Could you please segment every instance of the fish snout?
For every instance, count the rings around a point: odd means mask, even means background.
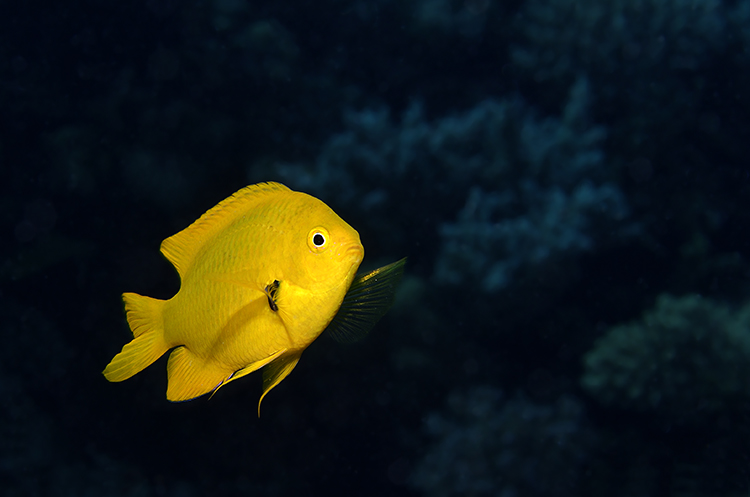
[[[364,256],[364,249],[361,244],[357,243],[349,246],[346,250],[346,255],[352,259],[355,263],[359,264],[363,260]]]

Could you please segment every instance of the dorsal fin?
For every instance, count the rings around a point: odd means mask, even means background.
[[[250,209],[255,203],[254,201],[274,193],[292,191],[281,183],[269,182],[250,185],[238,191],[209,210],[187,228],[168,238],[163,241],[160,249],[163,254],[175,267],[182,278],[186,269],[191,265],[195,256],[206,241],[229,225],[240,215]]]

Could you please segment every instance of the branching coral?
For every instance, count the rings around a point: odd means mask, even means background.
[[[412,484],[428,495],[437,497],[460,496],[566,496],[578,495],[579,478],[593,440],[591,431],[586,427],[582,406],[571,398],[562,398],[554,405],[547,406],[537,405],[521,398],[507,400],[498,390],[487,387],[474,387],[464,394],[455,394],[449,397],[447,413],[433,413],[427,418],[426,431],[437,440],[418,464],[412,476]]]
[[[727,407],[734,401],[748,398],[750,390],[750,305],[735,313],[721,304],[693,295],[678,297],[663,295],[657,301],[655,308],[645,313],[642,321],[616,326],[599,339],[592,350],[585,356],[585,371],[582,378],[582,386],[598,400],[607,405],[651,412],[674,419],[698,420]]]
[[[604,81],[616,84],[616,88],[621,88],[621,77],[626,76],[639,76],[638,81],[629,81],[630,84],[646,84],[641,79],[655,80],[654,72],[697,69],[708,60],[709,55],[726,43],[723,35],[725,17],[720,0],[618,0],[607,2],[592,0],[530,0],[524,4],[517,20],[517,26],[523,41],[512,50],[513,59],[518,66],[533,74],[536,81],[573,80],[581,74],[586,74],[598,83]]]
[[[518,99],[486,100],[467,112],[428,123],[417,105],[407,111],[400,125],[392,125],[387,111],[365,111],[346,115],[347,131],[331,138],[311,169],[296,165],[282,165],[278,171],[291,186],[326,197],[333,197],[350,212],[360,212],[363,220],[392,219],[394,224],[378,230],[394,234],[389,238],[405,243],[398,251],[425,241],[424,236],[440,237],[434,276],[438,282],[452,284],[479,282],[486,292],[506,287],[516,269],[554,257],[573,255],[594,245],[605,224],[610,231],[626,217],[627,207],[623,195],[610,181],[611,173],[599,148],[606,132],[588,121],[588,84],[581,79],[574,87],[561,117],[541,119]]]

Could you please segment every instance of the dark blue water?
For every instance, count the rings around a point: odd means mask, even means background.
[[[542,497],[747,496],[750,488],[750,120],[750,1],[684,0],[421,0],[257,2],[238,0],[104,2],[100,0],[53,2],[31,0],[0,5],[0,438],[0,494],[11,496],[87,496],[386,495]],[[407,269],[393,308],[364,341],[345,346],[323,336],[307,349],[295,371],[264,400],[262,418],[255,416],[262,376],[259,372],[221,389],[213,398],[173,404],[166,401],[166,357],[124,383],[108,384],[100,371],[131,337],[121,306],[122,291],[169,299],[179,288],[179,277],[158,250],[160,244],[235,190],[258,181],[277,181],[320,198],[359,231],[366,250],[365,270],[408,256]]]

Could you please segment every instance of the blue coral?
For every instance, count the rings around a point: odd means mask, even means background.
[[[530,0],[522,6],[516,20],[516,41],[510,49],[510,56],[518,75],[537,90],[536,94],[553,105],[562,98],[565,84],[584,76],[591,81],[597,117],[612,122],[612,135],[622,145],[617,152],[625,155],[642,154],[653,160],[657,154],[665,153],[668,160],[673,160],[680,151],[685,136],[697,128],[706,128],[705,116],[700,111],[702,103],[711,98],[711,69],[727,47],[728,14],[724,3],[719,0],[618,0],[603,2],[595,0]]]
[[[348,212],[359,212],[364,224],[374,218],[392,218],[393,225],[373,230],[393,233],[392,239],[401,241],[400,252],[423,241],[424,231],[412,229],[430,221],[429,231],[440,240],[432,275],[438,283],[454,285],[480,281],[480,288],[490,292],[506,287],[517,270],[556,258],[565,258],[593,248],[602,234],[616,230],[628,213],[626,198],[611,180],[613,172],[600,147],[606,131],[588,120],[589,85],[582,79],[576,83],[561,117],[542,119],[518,99],[486,100],[464,113],[426,122],[420,105],[411,106],[398,126],[391,123],[388,111],[382,109],[347,113],[347,130],[331,138],[313,166],[285,164],[277,171],[290,186],[328,198],[336,198],[338,207],[344,205]],[[398,213],[385,214],[386,208],[397,209]]]
[[[591,430],[587,427],[582,406],[574,398],[562,397],[553,405],[537,405],[523,398],[508,399],[497,389],[490,387],[474,387],[463,393],[456,393],[450,396],[446,411],[428,415],[424,430],[435,440],[419,461],[412,475],[411,484],[432,497],[471,496],[541,496],[550,497],[579,495],[583,469],[594,441]]]
[[[637,81],[629,80],[626,85],[646,85],[647,81],[665,84],[654,76],[656,72],[662,77],[670,71],[698,69],[705,65],[715,53],[725,45],[726,12],[721,0],[619,0],[604,2],[593,0],[528,0],[522,8],[517,20],[520,41],[512,50],[513,60],[518,66],[531,73],[536,81],[574,80],[581,74],[586,74],[598,83],[609,82],[601,89],[609,93],[620,90],[623,76],[637,77]]]
[[[599,339],[585,357],[585,371],[582,377],[582,385],[595,399],[608,406],[652,413],[674,421],[699,421],[722,410],[727,409],[750,396],[750,306],[735,312],[725,305],[694,295],[679,297],[663,295],[657,299],[655,307],[645,313],[642,320],[615,326]]]
[[[441,281],[459,284],[468,278],[480,282],[483,289],[493,291],[509,286],[516,271],[523,267],[546,263],[551,259],[592,249],[595,244],[594,236],[596,223],[610,219],[621,220],[626,213],[624,201],[619,191],[612,185],[596,185],[585,181],[570,191],[553,186],[545,190],[530,182],[521,185],[520,192],[529,208],[522,216],[506,217],[511,198],[503,193],[491,192],[487,193],[478,188],[472,189],[468,200],[455,223],[446,223],[441,228],[443,244],[435,275]]]

